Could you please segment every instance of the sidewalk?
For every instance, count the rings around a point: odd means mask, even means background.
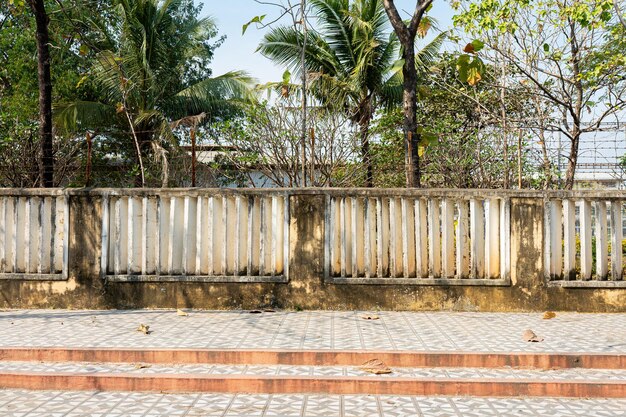
[[[119,392],[79,392],[0,390],[0,414],[4,417],[91,417],[95,416],[122,417],[266,417],[274,416],[287,417],[399,417],[508,417],[512,416],[541,417],[553,416],[614,417],[625,416],[626,400],[533,398],[410,397],[365,395],[356,396],[300,395],[154,394]]]
[[[247,311],[188,311],[189,316],[179,316],[173,310],[112,310],[108,311],[62,310],[11,310],[0,312],[0,347],[91,347],[269,349],[329,349],[494,352],[537,352],[626,353],[626,314],[595,314],[557,313],[555,318],[546,321],[541,313],[397,312],[308,311],[302,312],[282,311],[253,314]],[[529,343],[521,336],[526,329],[531,329],[545,340],[537,343]],[[150,326],[151,334],[145,335],[136,331],[140,323]],[[365,316],[371,316],[375,320],[366,320]]]
[[[138,367],[136,363],[48,361],[35,363],[32,356],[18,360],[0,356],[0,381],[11,381],[12,376],[30,378],[39,388],[28,390],[20,388],[0,389],[0,417],[138,417],[201,416],[211,417],[328,416],[380,417],[453,416],[626,416],[626,398],[588,398],[518,397],[527,385],[589,384],[589,386],[626,383],[626,369],[614,369],[519,369],[507,367],[451,368],[439,363],[434,367],[394,367],[391,375],[369,375],[353,365],[283,365],[187,363],[148,363]],[[372,312],[334,311],[187,311],[185,317],[172,310],[85,311],[51,310],[13,310],[0,312],[0,349],[19,348],[100,348],[107,356],[106,348],[159,350],[196,349],[303,351],[358,351],[381,356],[392,351],[437,353],[442,352],[486,353],[492,361],[498,356],[541,353],[556,354],[562,353],[622,355],[626,353],[626,314],[596,314],[556,313],[556,317],[546,320],[541,313]],[[271,380],[277,384],[284,379],[298,381],[331,381],[331,387],[365,381],[379,382],[379,394],[314,394],[282,392],[247,394],[245,386],[254,386],[255,380]],[[233,392],[212,393],[213,389],[192,393],[136,392],[141,383],[154,376],[155,385],[174,377],[186,383],[204,382],[220,389],[227,379],[242,381]],[[440,395],[444,386],[456,386],[455,381],[515,386],[512,397]],[[386,382],[412,387],[432,380],[441,387],[432,392],[440,396],[398,395],[398,391],[384,391]],[[66,388],[55,389],[51,381],[69,377],[74,381],[92,378],[104,384],[86,390],[71,384]],[[525,341],[521,335],[529,328],[545,340],[534,343]],[[149,335],[136,331],[140,324],[151,326]],[[107,382],[105,378],[118,378],[119,384]],[[289,381],[280,386],[289,390]]]

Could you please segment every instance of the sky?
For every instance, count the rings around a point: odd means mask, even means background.
[[[256,79],[261,83],[280,80],[285,69],[275,66],[267,59],[255,51],[264,34],[263,30],[256,29],[252,24],[242,37],[242,26],[255,16],[267,14],[266,21],[278,16],[278,8],[258,3],[254,0],[204,0],[204,7],[201,16],[211,16],[216,20],[220,35],[226,35],[227,39],[221,47],[217,49],[212,63],[213,75],[216,76],[232,70],[243,70]],[[453,13],[448,2],[443,0],[435,0],[434,5],[429,14],[437,20],[442,31],[451,26],[451,18]],[[415,0],[396,0],[397,7],[401,10],[412,11],[415,6]],[[409,18],[408,13],[404,13],[403,17]],[[202,2],[196,0],[197,4]]]

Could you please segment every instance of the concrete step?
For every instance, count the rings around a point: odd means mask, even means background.
[[[626,398],[626,370],[563,369],[559,370],[539,370],[504,368],[497,369],[479,368],[420,368],[392,367],[392,373],[384,375],[373,375],[353,366],[249,365],[197,364],[193,365],[71,362],[25,362],[1,361],[0,366],[0,388],[42,390],[154,391],[159,392],[199,392],[284,394],[305,393],[331,394],[432,395],[499,397],[504,396],[555,397],[581,397]]]
[[[626,354],[531,352],[455,352],[433,351],[351,350],[244,349],[172,349],[138,348],[79,348],[57,347],[0,347],[0,361],[101,362],[203,364],[229,364],[339,366],[358,366],[367,361],[375,358],[385,362],[388,366],[405,367],[433,367],[490,368],[510,367],[515,368],[554,369],[588,368],[595,369],[626,369]]]

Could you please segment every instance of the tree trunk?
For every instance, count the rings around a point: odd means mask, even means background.
[[[417,188],[421,187],[421,177],[419,161],[419,150],[420,136],[417,132],[417,123],[416,119],[417,105],[417,96],[416,92],[417,80],[417,71],[415,65],[415,55],[413,43],[409,47],[404,49],[403,58],[405,61],[403,68],[403,110],[404,116],[403,127],[405,143],[405,164],[406,184],[407,188]]]
[[[403,70],[403,106],[404,120],[403,127],[405,143],[406,184],[408,188],[421,187],[421,178],[419,166],[419,149],[420,137],[417,132],[416,112],[417,108],[417,72],[415,60],[415,40],[417,32],[425,12],[430,6],[433,0],[416,0],[416,8],[408,25],[401,17],[393,0],[383,0],[383,5],[392,26],[400,42],[404,61]]]
[[[571,60],[572,70],[574,77],[574,82],[573,107],[569,110],[572,117],[572,126],[570,133],[571,142],[568,165],[566,176],[565,189],[570,190],[573,188],[578,155],[579,145],[581,134],[581,126],[583,102],[583,89],[581,73],[580,49],[578,41],[576,27],[574,21],[570,20],[569,24],[570,28],[570,37],[569,42],[572,55]]]
[[[373,188],[373,173],[369,140],[369,118],[360,123],[361,149],[362,158],[365,169],[366,174],[365,179],[365,187],[369,188]]]
[[[50,55],[49,48],[48,19],[43,0],[29,0],[30,6],[34,14],[36,22],[36,34],[38,58],[39,111],[39,131],[41,147],[40,180],[41,187],[54,187],[54,164],[53,147],[52,124],[52,86],[50,70]]]
[[[565,190],[570,190],[573,188],[576,169],[578,155],[578,151],[580,138],[580,132],[578,131],[572,136],[569,155],[568,162],[568,167],[566,172],[565,185]]]

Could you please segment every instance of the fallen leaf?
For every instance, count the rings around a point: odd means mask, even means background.
[[[134,365],[135,370],[136,369],[142,369],[151,367],[152,366],[148,364],[144,364],[138,363]]]
[[[528,329],[524,331],[522,336],[525,341],[530,342],[540,342],[544,340],[544,338],[537,335],[536,335],[532,330]]]
[[[363,371],[375,374],[377,375],[382,374],[389,374],[393,371],[385,364],[381,360],[377,359],[373,359],[364,363],[360,368]]]
[[[260,310],[250,310],[249,313],[252,314],[260,314],[263,312]]]
[[[556,317],[556,313],[555,313],[551,311],[546,311],[543,315],[543,319],[551,319],[555,317]]]
[[[265,309],[264,308],[263,312],[270,312],[268,313],[276,312],[276,310],[269,308]]]
[[[150,334],[151,332],[149,329],[150,325],[140,324],[138,328],[136,330],[145,334]]]
[[[177,309],[177,312],[176,312],[178,316],[188,316],[190,315],[186,312],[180,309]]]
[[[362,315],[361,318],[365,320],[378,320],[379,318],[379,316],[375,315]]]

